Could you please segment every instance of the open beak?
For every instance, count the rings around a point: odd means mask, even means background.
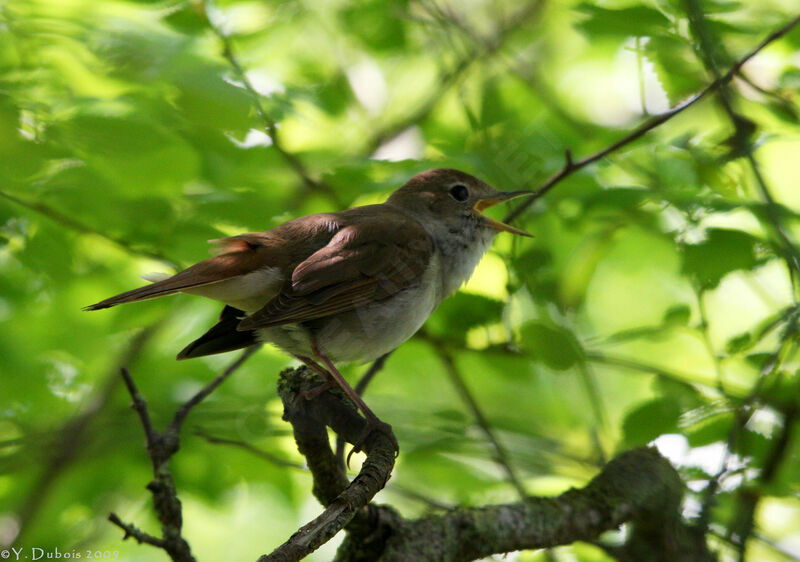
[[[521,190],[517,191],[499,192],[490,197],[478,199],[474,204],[472,208],[480,215],[483,221],[494,229],[524,236],[532,237],[532,235],[522,230],[515,227],[488,217],[482,214],[483,210],[499,203],[507,201],[514,198],[526,195],[531,195],[535,192],[527,190]]]

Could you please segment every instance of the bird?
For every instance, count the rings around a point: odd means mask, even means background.
[[[530,237],[527,232],[482,214],[487,207],[534,192],[525,190],[499,191],[474,176],[455,169],[433,169],[415,175],[390,195],[384,203],[299,217],[262,232],[253,232],[209,241],[218,248],[218,254],[172,275],[85,307],[89,311],[180,293],[200,296],[225,303],[217,323],[177,354],[178,361],[225,352],[269,342],[300,360],[323,377],[320,392],[337,383],[366,418],[366,431],[353,450],[359,450],[361,441],[375,428],[387,428],[346,381],[334,364],[371,361],[391,352],[416,333],[440,303],[467,281],[499,231]]]

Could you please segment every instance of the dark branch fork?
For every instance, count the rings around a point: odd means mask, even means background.
[[[211,382],[178,408],[171,421],[162,433],[153,428],[145,399],[139,391],[129,371],[125,368],[121,369],[121,374],[132,400],[132,407],[137,413],[144,431],[147,451],[152,463],[154,478],[147,486],[153,497],[155,510],[162,525],[162,537],[158,538],[130,524],[123,522],[116,513],[109,514],[109,521],[126,531],[123,540],[132,537],[140,543],[145,543],[163,549],[175,562],[195,562],[189,543],[182,537],[182,510],[169,466],[170,459],[179,449],[180,431],[190,411],[236,371],[260,346],[253,346],[244,351],[239,357]]]

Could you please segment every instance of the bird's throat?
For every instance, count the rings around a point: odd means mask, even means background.
[[[469,279],[482,257],[490,247],[496,233],[493,229],[489,229],[473,223],[467,223],[463,229],[448,229],[444,232],[439,232],[432,236],[441,254],[440,264],[443,293],[443,298],[453,293]]]

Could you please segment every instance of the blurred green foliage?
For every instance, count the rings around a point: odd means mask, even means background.
[[[88,314],[80,307],[139,284],[137,276],[187,265],[208,255],[205,240],[273,226],[294,216],[379,201],[417,171],[444,166],[465,169],[501,189],[534,188],[563,167],[565,150],[580,158],[616,142],[644,120],[694,95],[713,80],[712,59],[722,74],[772,31],[798,15],[794,0],[641,0],[603,2],[271,1],[165,1],[5,0],[0,12],[0,543],[64,550],[120,551],[123,560],[151,560],[164,555],[122,538],[104,518],[111,510],[147,529],[158,529],[144,486],[151,478],[141,430],[117,375],[123,363],[133,371],[157,424],[233,359],[225,356],[176,363],[173,354],[210,324],[220,307],[185,295]],[[797,185],[800,31],[796,28],[748,63],[726,91],[738,122],[711,96],[602,160],[567,177],[516,222],[536,236],[530,241],[501,236],[463,293],[444,303],[421,334],[394,353],[367,392],[367,401],[397,432],[402,451],[392,481],[379,498],[414,516],[439,504],[478,504],[516,499],[494,452],[448,377],[442,355],[450,357],[510,455],[512,467],[531,493],[552,494],[584,484],[613,453],[654,441],[681,470],[687,485],[686,515],[710,517],[710,543],[728,560],[746,529],[746,499],[760,494],[747,559],[780,560],[800,556],[800,432],[795,431],[800,385],[797,369],[797,239],[800,196]],[[201,560],[248,560],[272,549],[317,511],[306,472],[261,457],[241,447],[210,443],[207,435],[256,447],[274,458],[301,464],[275,396],[275,376],[290,358],[266,348],[192,413],[173,470],[184,503],[185,535]],[[581,544],[554,550],[555,559],[607,560],[598,548]],[[696,29],[705,29],[716,47],[711,60]],[[691,4],[704,14],[701,28],[687,19]],[[518,560],[544,560],[544,553],[521,553]],[[314,556],[331,559],[333,543]],[[713,503],[704,490],[718,480]],[[354,381],[362,367],[345,371]]]

